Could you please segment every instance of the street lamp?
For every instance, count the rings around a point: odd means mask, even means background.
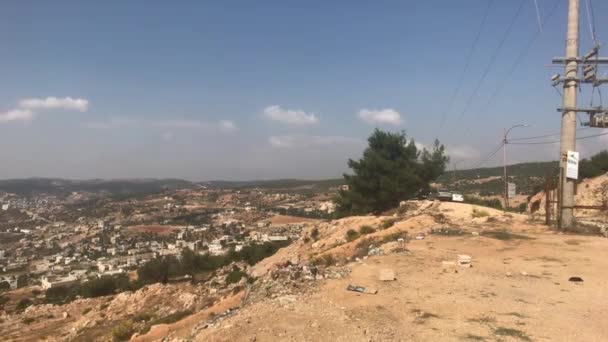
[[[452,163],[453,169],[454,186],[455,186],[457,178],[456,176],[457,166],[460,163],[464,161],[465,160],[457,160]]]
[[[515,125],[504,131],[503,142],[503,155],[504,177],[504,199],[505,209],[509,207],[508,189],[507,170],[507,162],[506,149],[508,142],[508,135],[511,130],[515,128],[522,127],[530,127],[530,125],[526,124],[517,124],[519,125]]]

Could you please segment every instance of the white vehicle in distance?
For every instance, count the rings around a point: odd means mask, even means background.
[[[464,202],[464,198],[462,194],[454,193],[452,193],[452,196],[451,201],[454,202]]]

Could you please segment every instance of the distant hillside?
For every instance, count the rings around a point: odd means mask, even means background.
[[[214,181],[197,183],[179,179],[140,179],[106,180],[99,179],[89,180],[76,180],[41,178],[30,178],[26,179],[20,179],[0,180],[0,192],[12,193],[23,196],[28,196],[40,194],[48,194],[61,196],[68,195],[73,192],[80,192],[103,193],[111,195],[136,195],[156,193],[166,190],[185,189],[192,189],[204,186],[213,189],[243,189],[260,188],[278,190],[309,190],[315,192],[326,191],[330,188],[343,184],[343,179],[315,180],[304,180],[290,179],[255,181]]]
[[[40,194],[65,195],[75,192],[107,193],[112,195],[127,194],[142,194],[159,192],[164,190],[168,190],[186,188],[192,188],[196,186],[194,183],[188,181],[176,179],[146,179],[102,180],[98,179],[90,180],[74,180],[41,178],[30,178],[26,179],[22,179],[0,180],[0,191],[11,193],[24,196]]]
[[[477,193],[483,196],[498,195],[502,194],[504,185],[502,178],[503,176],[503,167],[491,167],[465,170],[449,171],[440,177],[437,182],[442,186],[468,194]],[[514,164],[508,166],[508,174],[510,181],[517,185],[517,192],[523,194],[531,194],[537,191],[544,183],[547,174],[556,175],[558,171],[558,161],[550,162],[538,162]]]
[[[212,188],[239,189],[259,188],[276,190],[281,189],[313,189],[322,191],[344,184],[344,179],[312,180],[286,179],[279,179],[277,180],[240,181],[213,181],[200,183],[200,185],[206,186]]]

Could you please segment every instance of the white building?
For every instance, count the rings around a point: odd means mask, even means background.
[[[43,276],[41,279],[41,284],[42,288],[46,290],[52,288],[62,287],[66,287],[74,285],[80,282],[77,278],[73,276],[69,276],[61,278],[62,277],[48,276]]]

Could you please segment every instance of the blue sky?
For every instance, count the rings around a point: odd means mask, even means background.
[[[499,143],[502,128],[523,122],[534,126],[513,132],[513,137],[558,133],[560,117],[555,111],[562,99],[550,85],[549,77],[560,69],[548,67],[551,57],[564,54],[566,0],[538,0],[541,18],[546,21],[540,34],[533,0],[525,1],[512,29],[475,97],[471,96],[521,1],[494,0],[466,76],[452,106],[448,106],[487,6],[487,0],[431,1],[178,1],[52,1],[4,1],[0,9],[0,42],[2,46],[0,94],[0,178],[32,177],[97,178],[177,177],[195,180],[226,179],[313,178],[339,177],[346,169],[346,159],[359,157],[374,126],[393,131],[404,130],[419,143],[430,144],[437,137],[448,146],[453,160],[462,160],[458,167],[474,166]],[[558,145],[510,146],[510,161],[556,160]],[[608,36],[608,3],[593,1],[599,40]],[[608,140],[590,139],[578,146],[585,156],[607,145]],[[581,51],[591,47],[584,6],[581,18]],[[537,37],[512,74],[513,62],[533,38]],[[588,104],[588,93],[582,92],[581,103]],[[496,165],[500,160],[492,158],[487,165]],[[439,127],[444,113],[447,121]]]

